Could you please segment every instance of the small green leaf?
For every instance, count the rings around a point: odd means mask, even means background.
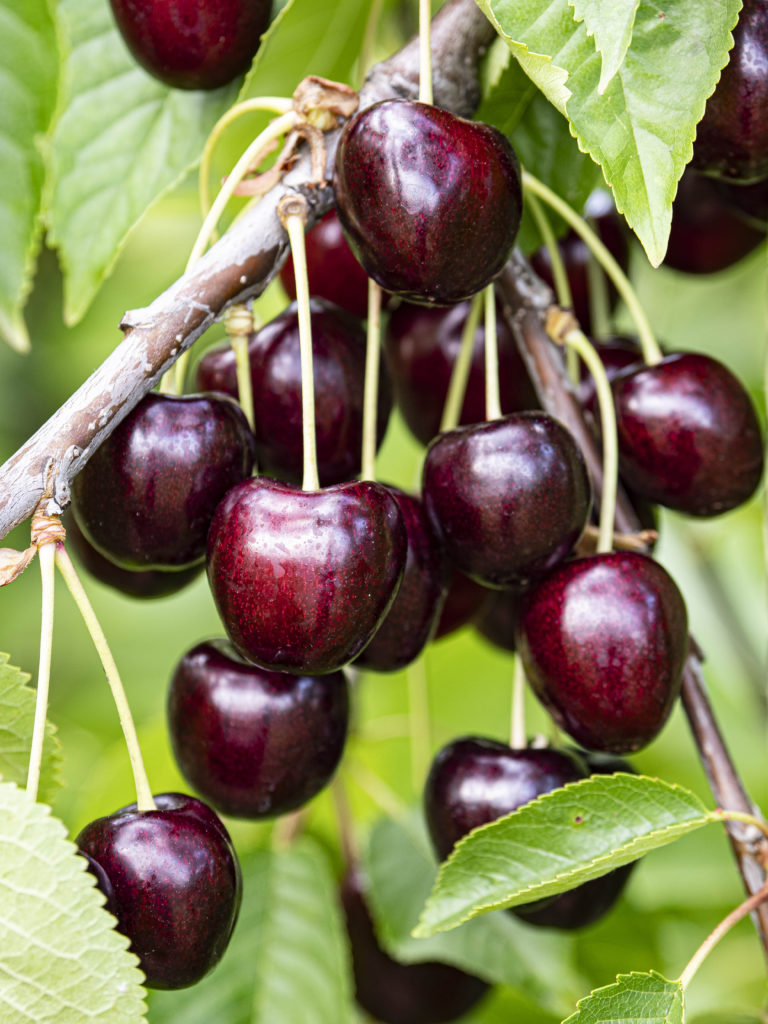
[[[67,839],[64,827],[44,805],[31,802],[21,790],[9,783],[0,783],[0,1012],[0,1020],[20,1024],[137,1024],[144,1019],[142,979],[135,956],[127,951],[128,941],[114,930],[115,919],[103,909],[104,900],[76,847]]]
[[[21,311],[29,291],[40,238],[40,211],[45,178],[42,141],[55,108],[57,80],[57,55],[54,25],[46,0],[0,0],[0,71],[4,88],[0,108],[0,179],[3,184],[0,195],[0,334],[14,348],[25,352],[29,347],[29,339]]]
[[[606,873],[717,819],[692,792],[657,779],[623,774],[595,776],[548,793],[507,816],[473,831],[459,842],[441,869],[414,935],[425,936],[450,929],[487,911],[517,905],[559,893]]]
[[[0,778],[7,782],[12,782],[22,787],[26,784],[36,701],[35,691],[27,685],[31,676],[8,663],[9,656],[0,652]],[[44,743],[38,797],[41,802],[50,803],[61,784],[59,774],[61,758],[60,747],[53,725],[47,721]]]
[[[598,89],[600,95],[604,92],[607,85],[616,73],[623,62],[630,43],[639,0],[568,0],[574,10],[575,20],[584,22],[588,36],[593,36],[596,48],[602,57],[602,67]]]
[[[563,1024],[638,1024],[682,1024],[684,1017],[684,1000],[682,987],[679,982],[671,982],[655,972],[645,973],[634,973],[627,975],[620,975],[614,984],[595,990],[577,1004],[577,1011]]]

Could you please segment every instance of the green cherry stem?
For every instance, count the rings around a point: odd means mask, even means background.
[[[370,67],[383,7],[383,0],[372,0],[359,53],[357,64],[356,77],[362,87]]]
[[[479,323],[482,306],[482,295],[476,295],[472,300],[463,331],[459,351],[453,368],[439,428],[440,432],[454,429],[459,423],[472,361],[475,334]]]
[[[409,728],[412,778],[415,793],[421,792],[428,771],[431,746],[431,731],[428,677],[425,655],[423,651],[406,669],[409,707]]]
[[[426,104],[433,104],[433,96],[431,54],[431,7],[430,0],[419,0],[419,33],[420,57],[419,101]]]
[[[254,318],[250,309],[242,302],[228,308],[224,315],[225,330],[235,356],[237,386],[238,390],[238,399],[252,431],[255,423],[250,361],[248,348],[250,336],[255,329]]]
[[[516,654],[514,658],[511,710],[510,745],[513,750],[523,750],[527,745],[527,737],[525,715],[525,697],[526,679],[525,670],[520,655]]]
[[[768,840],[768,823],[755,815],[726,809],[716,809],[712,814],[712,820],[717,821],[734,821],[749,825],[757,829]]]
[[[486,286],[483,294],[484,298],[485,378],[486,418],[489,421],[500,419],[502,415],[500,395],[498,356],[498,347],[495,293],[493,284]]]
[[[40,648],[35,713],[30,751],[26,789],[27,794],[33,802],[37,800],[42,761],[49,692],[54,612],[55,544],[50,542],[39,546],[38,552],[41,574],[42,595],[41,602]]]
[[[138,810],[142,812],[156,810],[143,759],[134,722],[120,675],[103,631],[63,543],[56,543],[55,562],[78,608],[98,654],[114,699],[126,744],[134,778]]]
[[[736,908],[721,921],[704,941],[690,960],[679,979],[680,986],[685,991],[699,968],[711,951],[732,927],[768,898],[768,881],[765,885]]]
[[[524,189],[528,195],[532,194],[541,199],[561,216],[585,242],[617,289],[625,303],[635,324],[642,349],[645,362],[651,366],[664,358],[641,303],[634,289],[626,275],[594,230],[563,200],[544,184],[524,169],[522,176]]]
[[[376,282],[369,278],[368,283],[368,311],[363,416],[361,464],[361,479],[375,481],[375,468],[377,429],[377,413],[379,381],[381,326],[381,308],[382,290]]]

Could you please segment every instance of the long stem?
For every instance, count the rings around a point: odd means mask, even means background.
[[[485,357],[485,377],[486,419],[490,421],[500,419],[502,415],[500,395],[499,376],[496,307],[494,285],[490,284],[484,289]]]
[[[41,544],[38,550],[38,556],[40,564],[42,590],[41,609],[40,648],[35,713],[30,753],[26,791],[32,802],[37,799],[42,762],[48,702],[54,615],[54,571],[55,543]]]
[[[409,725],[412,779],[415,792],[421,792],[428,769],[431,746],[431,731],[427,667],[424,652],[406,669],[408,687],[409,707]]]
[[[527,736],[525,716],[525,695],[526,681],[525,670],[520,655],[516,654],[514,658],[511,710],[510,735],[510,745],[513,750],[524,750],[527,745]]]
[[[118,669],[108,645],[106,638],[72,562],[63,544],[58,543],[56,547],[55,562],[79,610],[96,649],[113,696],[127,748],[135,783],[138,811],[156,810],[143,759],[133,719]]]
[[[365,480],[375,480],[375,467],[377,432],[377,411],[378,401],[381,327],[380,320],[382,291],[376,282],[369,278],[368,285],[368,312],[366,358],[365,370],[361,467],[361,477]]]
[[[370,66],[383,6],[383,0],[372,0],[358,57],[356,76],[362,85],[369,70]]]
[[[432,68],[431,59],[431,7],[430,0],[419,0],[419,30],[420,60],[419,101],[426,104],[433,104]]]
[[[441,433],[455,428],[459,422],[471,366],[476,331],[479,323],[483,300],[481,295],[476,295],[472,300],[463,329],[460,347],[452,372],[439,429]]]
[[[238,392],[238,400],[252,430],[255,424],[250,362],[249,355],[249,341],[248,336],[236,335],[229,340],[235,355],[236,377]]]
[[[550,206],[580,235],[612,281],[626,304],[635,324],[645,360],[650,366],[664,358],[641,303],[634,289],[626,275],[594,230],[564,201],[545,185],[527,171],[523,171],[523,183],[525,191],[537,196]]]

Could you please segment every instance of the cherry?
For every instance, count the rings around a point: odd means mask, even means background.
[[[216,506],[230,488],[249,475],[253,464],[252,436],[239,406],[223,395],[197,395],[180,397],[150,393],[131,411],[93,455],[73,483],[73,513],[86,539],[102,554],[124,569],[186,569],[204,560],[207,531]]]
[[[715,181],[714,184],[723,202],[754,228],[762,232],[764,238],[768,223],[768,178],[749,185],[732,184],[722,181]]]
[[[138,957],[149,988],[181,989],[200,980],[221,958],[231,937],[241,903],[241,874],[236,854],[224,825],[207,805],[189,796],[176,793],[156,795],[157,811],[139,812],[134,804],[87,824],[74,841],[87,856],[100,884],[106,876],[108,905],[118,919],[118,928],[130,941],[132,950]]]
[[[703,118],[698,124],[692,163],[694,167],[716,177],[747,184],[768,177],[768,124],[764,113],[768,105],[768,9],[762,0],[745,0],[733,33],[734,43],[729,62],[723,70],[716,89],[707,102]]]
[[[366,481],[338,485],[319,491],[302,491],[290,485],[258,477],[233,488],[219,506],[210,529],[208,547],[208,575],[215,602],[231,640],[243,655],[265,668],[311,675],[333,672],[354,659],[370,640],[392,603],[404,569],[407,545],[405,530],[396,501],[385,487]]]
[[[310,295],[324,299],[365,320],[368,312],[368,276],[350,249],[342,230],[336,211],[331,209],[305,237],[307,268]],[[284,264],[280,272],[281,283],[292,300],[296,300],[296,290],[293,261],[289,258]]]
[[[633,337],[615,335],[600,341],[593,342],[610,382],[619,372],[629,367],[643,364],[642,350],[638,341]],[[577,397],[595,426],[599,428],[599,415],[594,380],[585,365],[580,363],[580,381],[577,388]]]
[[[474,626],[481,635],[495,646],[510,652],[515,652],[515,643],[514,632],[517,619],[519,603],[523,590],[520,586],[489,592],[479,615],[474,622]]]
[[[363,325],[357,318],[323,300],[311,300],[318,470],[321,484],[325,486],[354,478],[360,473],[366,340]],[[257,463],[264,473],[302,482],[302,451],[301,373],[297,306],[293,305],[250,337],[248,348],[253,389]],[[197,370],[197,386],[237,396],[235,357],[231,345],[206,353]],[[387,427],[392,403],[390,380],[386,368],[382,365],[378,397],[377,440],[381,444]]]
[[[688,645],[687,618],[684,601],[674,581],[658,563],[640,553],[623,551],[586,557],[562,564],[526,592],[521,599],[515,641],[532,688],[558,725],[583,746],[596,750],[621,753],[640,749],[654,739],[665,723],[677,697]]]
[[[380,101],[356,114],[346,124],[339,141],[336,156],[334,186],[339,218],[351,248],[369,275],[385,289],[415,301],[448,304],[470,297],[491,282],[510,256],[520,224],[522,195],[518,161],[507,139],[493,127],[465,120],[428,104],[399,99]]]
[[[759,484],[764,463],[760,427],[751,399],[737,378],[722,364],[706,355],[686,353],[668,356],[656,365],[624,371],[614,378],[612,385],[616,408],[622,476],[636,493],[652,501],[691,515],[710,516],[730,510],[748,499]]]
[[[392,606],[370,642],[355,661],[357,666],[381,672],[398,671],[414,661],[426,646],[437,626],[446,591],[447,581],[447,565],[441,545],[420,500],[394,487],[388,487],[398,505],[407,535],[407,551],[404,574]]]
[[[110,0],[116,22],[126,44],[138,63],[162,82],[175,88],[211,90],[230,82],[248,69],[269,22],[271,10],[271,0],[219,0],[214,4],[202,4],[197,0]]]
[[[199,644],[183,656],[174,673],[168,697],[169,732],[176,760],[188,783],[220,812],[241,818],[262,818],[283,814],[305,804],[329,782],[343,753],[348,723],[348,687],[341,671],[322,676],[305,676],[266,671],[242,660],[226,640],[214,640]]]
[[[468,301],[446,308],[425,307],[403,302],[391,315],[385,334],[385,350],[394,386],[396,401],[410,430],[422,444],[428,444],[438,432],[453,370],[460,349],[462,334],[470,306]],[[513,334],[500,314],[497,320],[500,395],[502,410],[507,413],[538,407],[539,402],[523,364]],[[485,416],[485,381],[484,326],[481,318],[474,339],[472,360],[459,422],[465,424],[481,422]]]
[[[444,433],[434,440],[427,451],[423,475],[422,493],[427,511],[443,539],[449,558],[462,572],[487,585],[504,587],[552,567],[570,551],[584,528],[590,509],[590,485],[581,452],[570,434],[560,423],[543,413],[526,412]]]
[[[473,621],[481,612],[488,593],[487,589],[453,567],[449,565],[449,580],[444,603],[433,638],[437,640],[454,632]]]
[[[352,869],[343,879],[340,894],[350,941],[356,1000],[365,1012],[384,1024],[443,1024],[461,1017],[485,995],[489,986],[480,979],[450,965],[430,961],[404,965],[391,958],[379,945],[365,898],[365,884],[359,872]]]

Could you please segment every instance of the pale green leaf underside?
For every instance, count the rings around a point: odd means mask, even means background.
[[[21,1024],[137,1024],[144,1019],[142,979],[135,956],[127,952],[127,940],[114,930],[115,921],[102,907],[104,900],[83,860],[67,837],[63,826],[44,805],[32,803],[21,790],[9,783],[0,783],[0,1002],[0,1020]]]
[[[449,929],[490,910],[517,905],[562,892],[629,862],[716,819],[692,792],[642,775],[595,776],[551,792],[507,816],[474,831],[460,841],[447,861],[443,864],[415,934],[425,936]]]
[[[45,0],[0,0],[0,86],[2,90],[0,109],[0,236],[0,335],[15,348],[24,352],[30,345],[21,311],[28,293],[39,243],[41,202],[44,186],[43,139],[55,107],[57,64],[56,41],[53,22]]]
[[[577,1011],[563,1024],[682,1024],[684,1005],[683,991],[679,982],[670,982],[656,972],[633,974],[619,976],[616,983],[593,991],[590,995],[579,1001]]]
[[[560,110],[566,91],[565,109],[581,147],[599,163],[619,209],[638,235],[652,264],[658,265],[665,254],[677,181],[691,156],[695,129],[726,60],[741,0],[711,0],[705,4],[693,4],[686,0],[670,0],[661,9],[649,0],[641,0],[636,13],[631,40],[623,62],[601,95],[598,90],[603,62],[584,23],[575,22],[569,0],[477,0],[518,57],[523,47],[528,54],[541,54],[533,66],[528,57],[522,67]],[[553,67],[566,75],[556,95],[552,96]]]
[[[23,787],[26,783],[36,700],[35,691],[28,685],[29,675],[10,665],[8,655],[0,653],[0,779]],[[46,726],[38,798],[42,803],[50,803],[61,785],[59,774],[61,758],[60,747],[53,725],[49,722]]]
[[[598,92],[602,93],[621,65],[626,55],[630,42],[639,0],[568,0],[574,10],[575,20],[584,22],[588,35],[594,38],[595,47],[602,57],[602,64]]]

